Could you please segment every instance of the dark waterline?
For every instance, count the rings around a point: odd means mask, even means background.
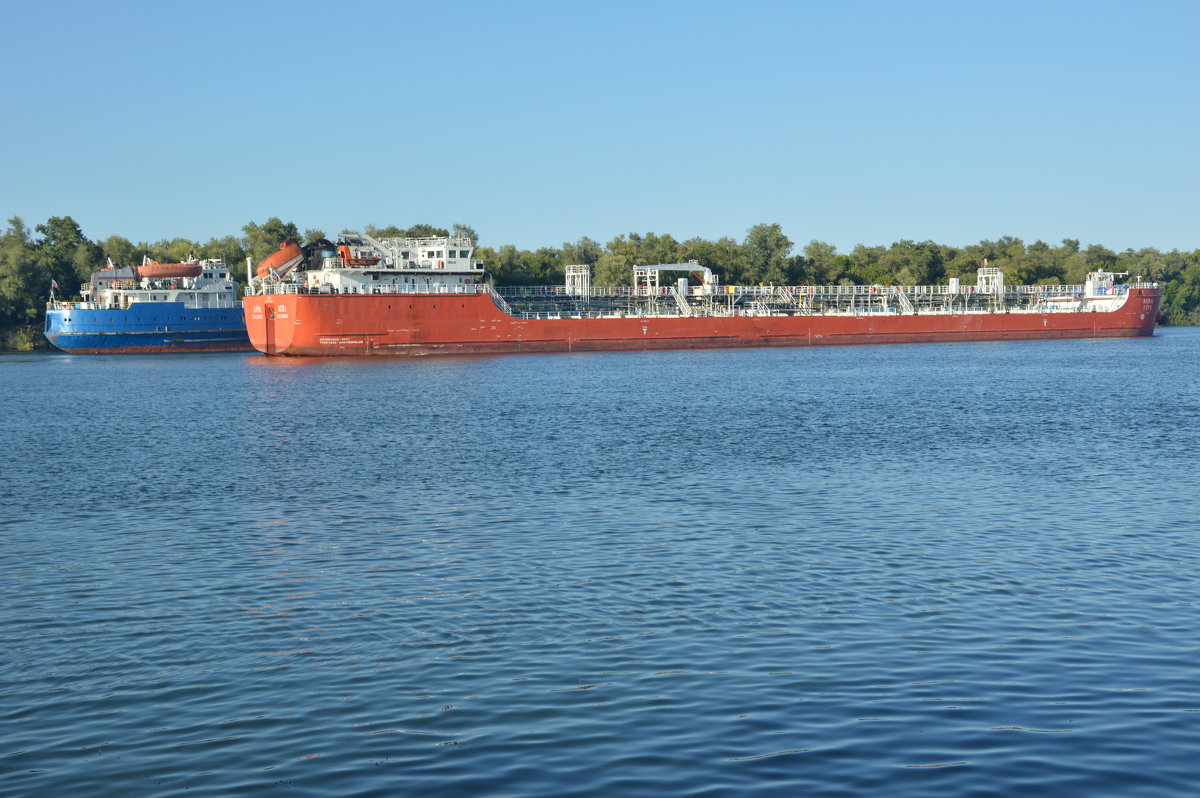
[[[1175,327],[1148,339],[381,360],[280,360],[251,355],[138,356],[0,355],[1,431],[9,449],[0,469],[0,571],[6,603],[0,627],[0,794],[229,795],[274,788],[305,795],[1047,795],[1193,796],[1200,771],[1197,454],[1200,449],[1200,330]]]

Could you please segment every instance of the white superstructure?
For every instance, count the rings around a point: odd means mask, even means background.
[[[483,282],[483,262],[471,259],[475,243],[466,237],[394,238],[376,239],[365,234],[345,233],[333,248],[313,252],[308,259],[308,268],[300,272],[296,279],[309,293],[454,292],[458,286],[474,286]]]
[[[125,308],[136,303],[179,302],[187,308],[234,308],[240,305],[237,293],[237,283],[230,276],[228,267],[220,259],[188,260],[182,264],[161,264],[146,262],[140,267],[111,267],[94,273],[90,281],[80,286],[80,293],[83,301],[75,303],[58,303],[82,309]],[[172,276],[143,276],[143,271],[152,271],[156,268],[167,272],[172,267],[182,267],[175,271],[195,273]]]

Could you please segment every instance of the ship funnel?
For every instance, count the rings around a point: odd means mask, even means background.
[[[293,239],[287,239],[279,244],[279,248],[257,265],[256,273],[259,278],[265,278],[272,274],[277,278],[282,278],[304,259],[304,253],[300,246]]]

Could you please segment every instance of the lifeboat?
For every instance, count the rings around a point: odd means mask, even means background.
[[[196,277],[201,274],[203,267],[197,263],[169,263],[165,264],[154,261],[149,261],[137,267],[137,273],[139,277],[156,279],[167,278]]]
[[[284,276],[294,268],[304,257],[304,252],[297,242],[291,239],[287,239],[279,244],[278,249],[258,264],[256,273],[259,278],[265,278],[273,272],[275,277],[280,278]]]
[[[349,247],[345,245],[338,246],[339,256],[342,258],[344,265],[353,267],[374,266],[380,261],[380,257],[354,257]]]

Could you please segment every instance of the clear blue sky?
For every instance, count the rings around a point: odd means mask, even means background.
[[[0,179],[0,212],[36,225],[52,215],[72,215],[92,240],[118,234],[136,240],[239,234],[244,223],[276,216],[331,233],[368,224],[469,223],[487,245],[552,246],[587,235],[602,242],[629,231],[741,239],[752,224],[776,221],[799,247],[815,237],[847,251],[857,243],[886,244],[904,238],[962,245],[1006,235],[1050,241],[1074,238],[1115,248],[1200,248],[1200,4],[1197,0],[985,2],[752,2],[286,2],[16,2],[4,7],[0,70],[8,86]]]

